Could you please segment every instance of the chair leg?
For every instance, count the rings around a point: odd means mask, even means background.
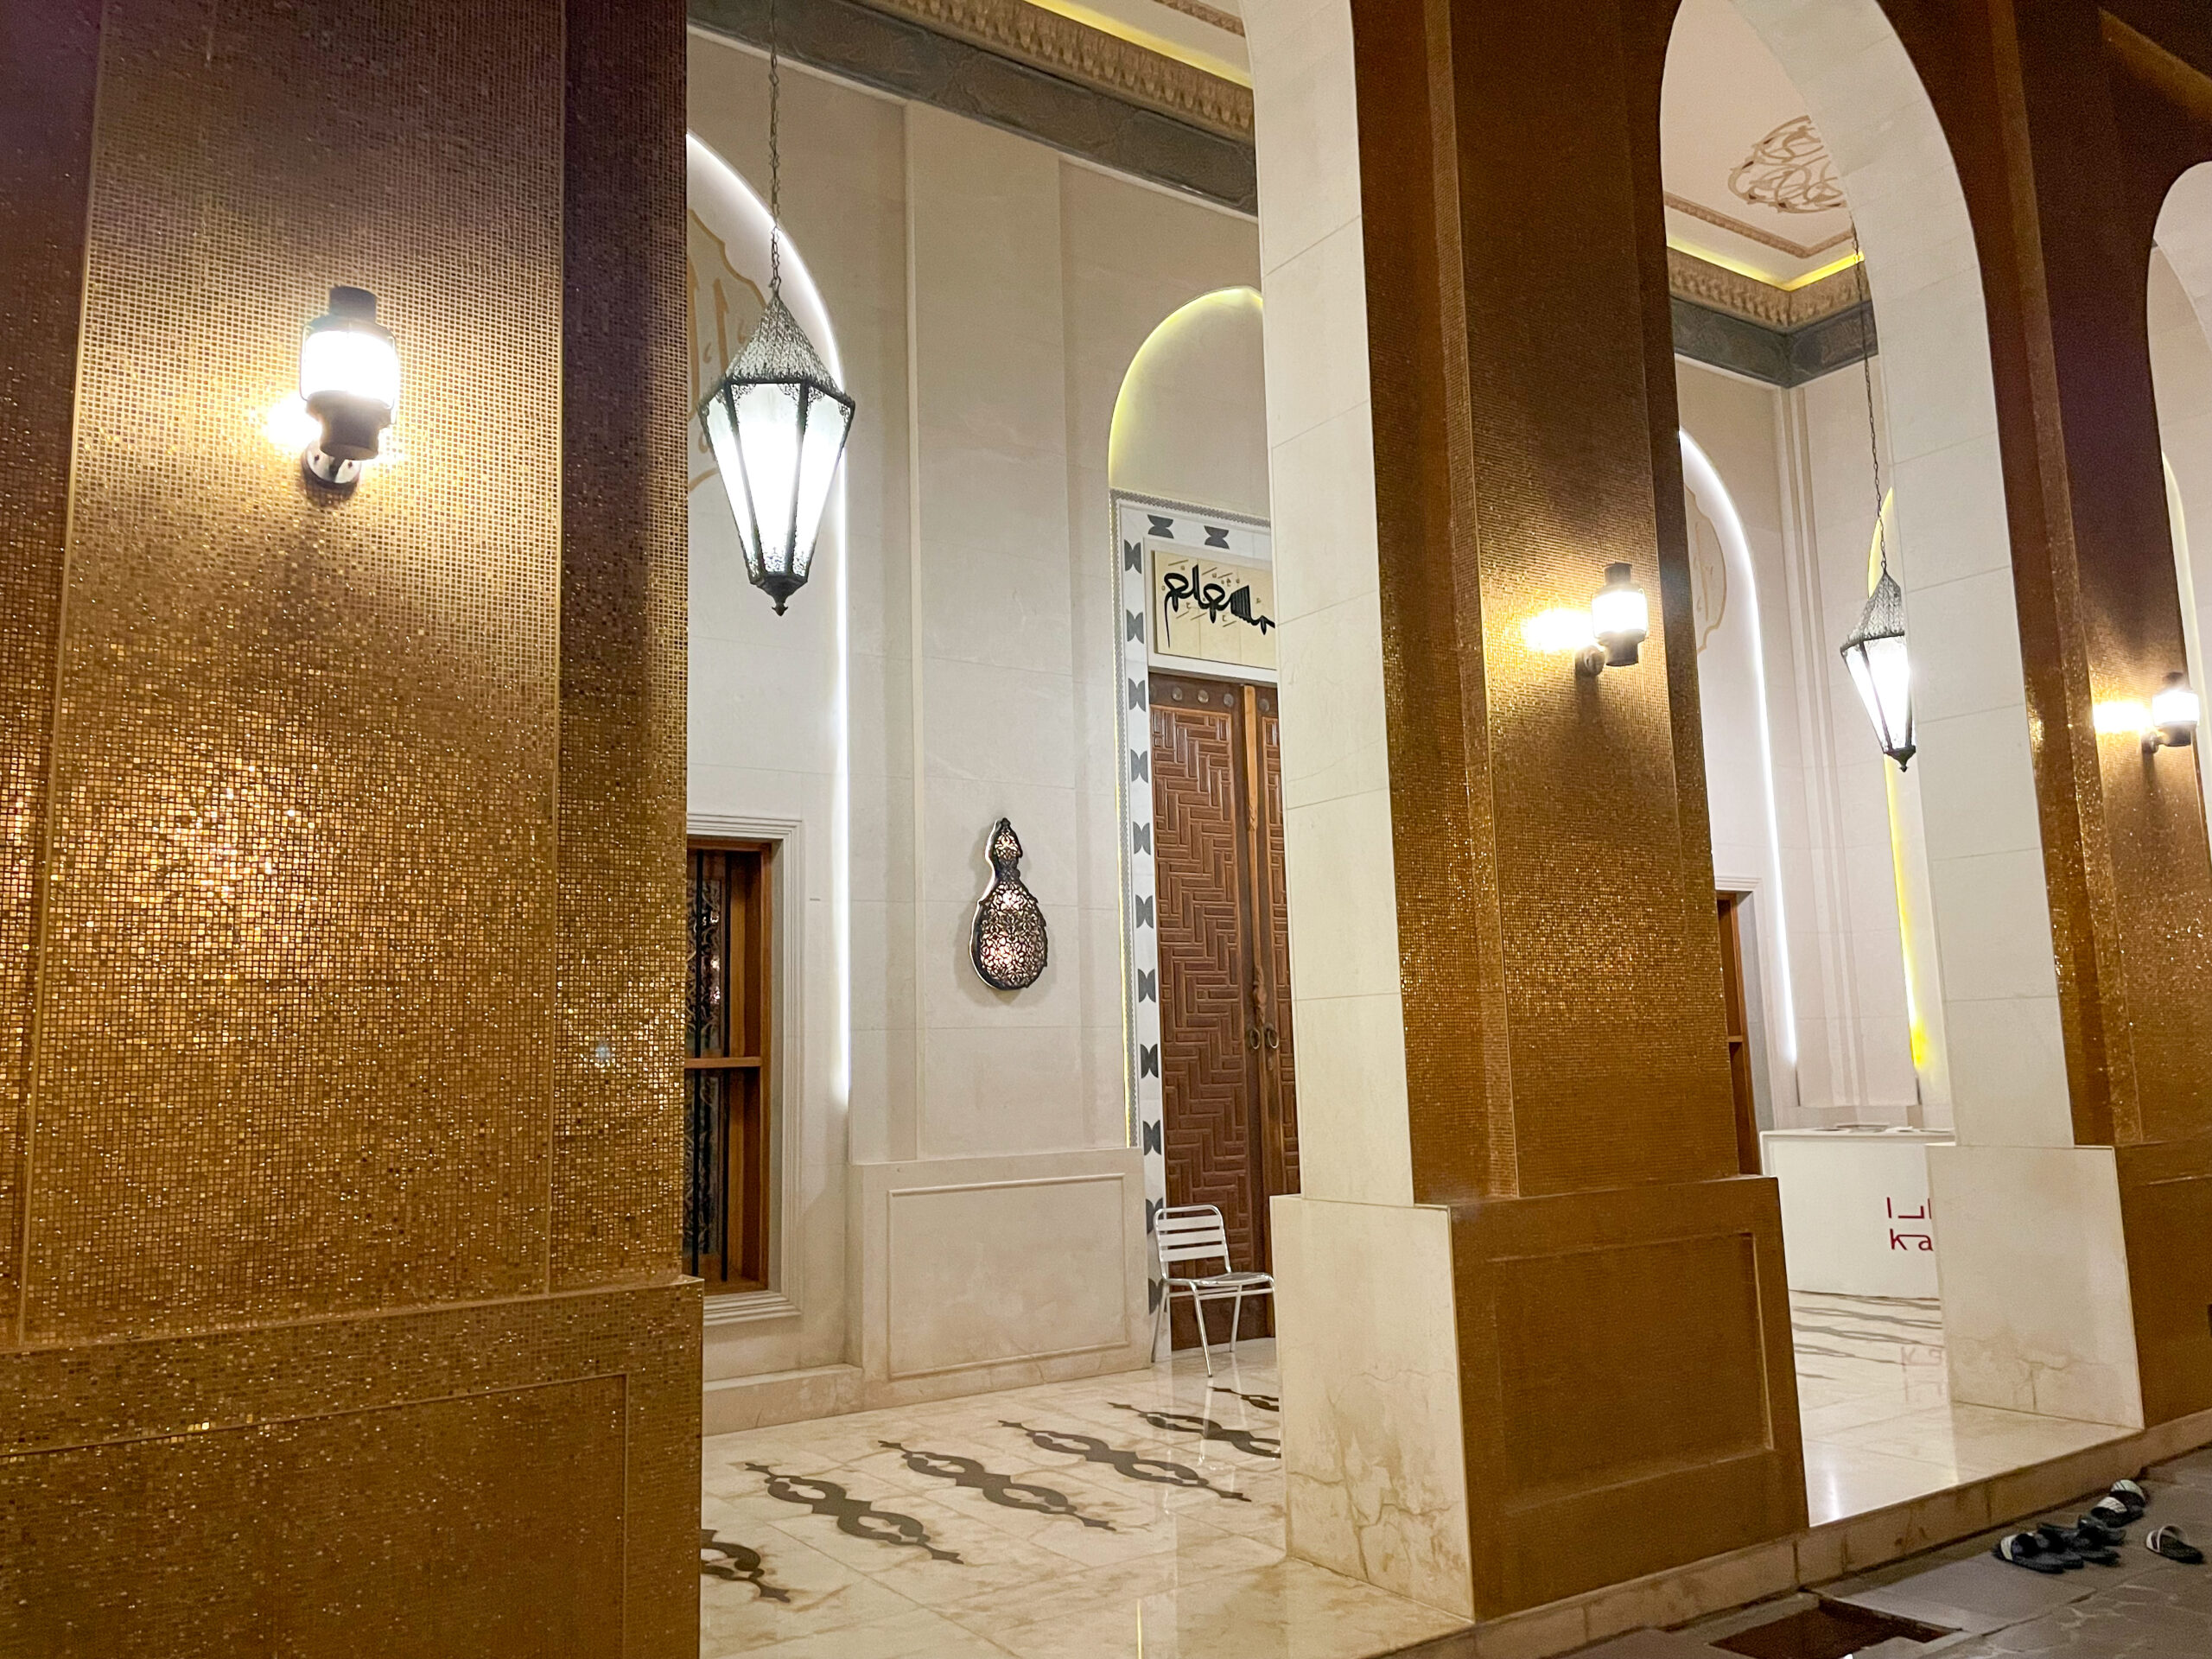
[[[1197,1324],[1207,1376],[1211,1379],[1213,1370],[1204,1311],[1205,1304],[1194,1291],[1192,1297],[1194,1318]]]
[[[1163,1281],[1160,1300],[1154,1311],[1148,1360],[1150,1363],[1157,1363],[1160,1328],[1168,1308],[1169,1294]]]
[[[1232,1325],[1230,1344],[1232,1360],[1241,1323],[1241,1309],[1243,1292],[1238,1291],[1232,1306]]]

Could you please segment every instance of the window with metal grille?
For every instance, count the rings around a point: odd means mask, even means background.
[[[689,850],[690,966],[687,982],[685,1249],[689,1270],[704,1279],[709,1294],[765,1289],[767,1281],[770,1208],[768,1091],[771,996],[770,844],[694,841]]]

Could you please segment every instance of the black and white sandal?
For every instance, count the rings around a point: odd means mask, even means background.
[[[2070,1534],[2064,1529],[2050,1523],[2045,1523],[2035,1528],[2034,1532],[2046,1558],[2056,1561],[2063,1570],[2079,1569],[2085,1565],[2084,1557],[2075,1548]]]
[[[2116,1534],[2141,1516],[2144,1509],[2127,1503],[2117,1497],[2108,1496],[2098,1500],[2091,1508],[2085,1518]]]
[[[2187,1541],[2176,1526],[2165,1525],[2152,1529],[2144,1540],[2145,1547],[2165,1560],[2189,1565],[2202,1564],[2206,1558],[2202,1550]]]
[[[2150,1498],[2146,1491],[2134,1479],[2124,1478],[2114,1483],[2110,1489],[2109,1497],[2132,1510],[2139,1516],[2146,1510],[2150,1503]]]
[[[2054,1576],[2062,1575],[2065,1570],[2063,1565],[2046,1554],[2042,1540],[2034,1533],[2022,1532],[2006,1535],[1993,1546],[1993,1553],[1998,1559],[2042,1574]]]
[[[2048,1548],[2075,1560],[2095,1563],[2103,1566],[2117,1566],[2120,1560],[2120,1555],[2094,1535],[2101,1533],[2101,1528],[2091,1532],[2068,1529],[2056,1523],[2044,1522],[2037,1526],[2037,1532]]]
[[[2115,1548],[2126,1542],[2126,1521],[2101,1520],[2093,1512],[2078,1517],[2075,1531],[2076,1538],[2105,1548]]]

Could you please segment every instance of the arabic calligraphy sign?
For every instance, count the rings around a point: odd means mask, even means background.
[[[1236,667],[1272,669],[1276,667],[1272,566],[1202,556],[1187,547],[1150,543],[1154,655]]]

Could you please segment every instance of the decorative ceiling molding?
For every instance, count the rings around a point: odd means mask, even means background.
[[[1803,244],[1672,192],[1663,194],[1666,207],[1798,259],[1811,258],[1851,242],[1851,232],[1848,228],[1817,244]]]
[[[1669,287],[1673,295],[1783,332],[1801,327],[1864,302],[1867,298],[1862,266],[1856,264],[1799,289],[1784,289],[1671,247],[1668,251]]]
[[[1243,38],[1247,32],[1240,16],[1204,3],[1202,0],[1158,0],[1158,3],[1212,27]]]
[[[1135,101],[1132,97],[1030,63],[1010,50],[972,43],[921,17],[851,0],[778,0],[779,41],[786,60],[1007,130],[1109,168],[1199,197],[1250,216],[1258,211],[1254,150],[1250,136],[1220,132]],[[765,50],[768,0],[688,0],[693,28]],[[1213,79],[1155,54],[1142,54],[1182,74]],[[1088,31],[1122,53],[1140,50],[1094,31]],[[1014,0],[1020,9],[1055,22],[1052,15]],[[1246,98],[1245,89],[1215,82]]]
[[[1167,114],[1214,132],[1250,142],[1253,130],[1252,97],[1249,89],[1022,0],[862,0],[862,3]],[[1175,7],[1211,22],[1225,16],[1192,0]]]

